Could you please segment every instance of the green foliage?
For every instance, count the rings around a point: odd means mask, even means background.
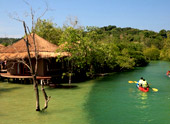
[[[42,20],[38,20],[38,22],[36,23],[34,32],[38,35],[47,40],[51,42],[52,43],[56,44],[57,45],[60,39],[62,34],[62,30],[61,29],[56,27],[56,24],[53,23],[49,20],[45,20],[46,19]]]
[[[158,33],[164,38],[167,38],[167,31],[163,29]]]
[[[75,29],[72,27],[66,27],[61,36],[60,41],[60,45],[63,46],[60,50],[62,51],[66,51],[71,53],[70,57],[65,58],[66,61],[69,61],[68,67],[70,72],[77,73],[82,74],[80,75],[92,76],[97,73],[102,73],[115,71],[120,70],[132,69],[136,66],[140,66],[146,64],[147,62],[143,54],[143,45],[142,45],[138,43],[133,43],[126,41],[117,42],[112,36],[107,36],[111,33],[106,33],[102,30],[107,30],[111,31],[116,29],[116,27],[109,27],[109,29],[106,28],[88,27],[86,32],[82,29]],[[142,62],[139,61],[142,60]]]
[[[129,69],[133,69],[135,64],[134,58],[131,58],[129,53],[128,49],[124,48],[121,52],[122,53],[118,56],[117,57],[117,61],[118,65],[122,68],[120,69],[124,68]]]
[[[152,60],[165,59],[170,61],[170,54],[169,56],[170,48],[170,31],[162,30],[159,33],[152,31],[135,29],[130,27],[122,28],[110,25],[102,27],[88,26],[86,28],[80,27],[82,28],[73,28],[77,26],[69,27],[65,26],[62,28],[58,28],[52,21],[48,20],[39,20],[35,26],[35,32],[42,37],[47,40],[51,42],[60,46],[57,52],[70,52],[71,56],[64,58],[67,64],[68,72],[63,73],[63,77],[68,75],[71,71],[74,75],[92,76],[98,73],[103,73],[123,70],[132,69],[138,66],[143,66],[147,64],[148,60]],[[55,60],[60,62],[60,56]]]
[[[162,49],[160,54],[160,58],[163,60],[166,60],[170,61],[170,49]]]
[[[153,46],[150,48],[148,48],[144,50],[144,55],[148,58],[146,59],[153,60],[158,60],[160,56],[160,50]]]
[[[135,29],[130,27],[122,28],[110,25],[102,27],[88,26],[85,29],[84,27],[78,28],[74,28],[77,26],[70,27],[64,26],[61,28],[57,27],[57,25],[49,20],[38,20],[33,31],[45,39],[57,45],[60,45],[59,49],[57,49],[57,52],[68,52],[72,55],[63,59],[67,62],[67,68],[68,72],[63,73],[62,77],[72,74],[82,76],[93,76],[98,73],[103,73],[123,70],[132,69],[138,66],[143,66],[147,64],[151,60],[155,60],[162,59],[170,61],[170,31],[162,30],[159,33],[152,31]],[[3,44],[7,44],[10,42],[6,42],[4,38],[3,40]],[[61,60],[59,55],[56,60],[57,62]],[[2,41],[2,39],[0,39],[0,44]]]
[[[11,44],[16,42],[17,41],[21,39],[19,38],[0,38],[0,44],[3,44],[5,46],[11,45]]]
[[[164,44],[164,46],[160,53],[160,57],[161,59],[170,61],[170,34],[168,31],[167,35],[167,39],[165,39]]]

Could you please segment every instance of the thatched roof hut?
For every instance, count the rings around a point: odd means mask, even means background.
[[[40,58],[53,58],[59,56],[63,57],[65,56],[69,56],[69,53],[65,52],[60,52],[59,54],[59,52],[57,53],[56,51],[59,47],[53,44],[46,40],[35,34],[34,33],[35,39],[35,40],[38,56]],[[10,60],[21,59],[28,58],[28,56],[25,40],[27,39],[25,38],[22,39],[15,43],[7,47],[0,52],[0,60],[4,60],[6,59]],[[33,34],[32,34],[28,36],[29,44],[29,51],[30,49],[31,58],[34,58],[35,56],[35,52],[33,38]]]
[[[0,50],[4,48],[5,48],[5,46],[1,44],[0,45]]]

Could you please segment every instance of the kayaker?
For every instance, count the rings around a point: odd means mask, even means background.
[[[144,88],[148,88],[149,86],[149,85],[145,79],[143,79],[142,86]]]
[[[143,80],[143,78],[142,76],[138,82],[139,86],[142,86],[144,78]]]
[[[166,75],[169,76],[170,75],[170,71],[167,71]]]

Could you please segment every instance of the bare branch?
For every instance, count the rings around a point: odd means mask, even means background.
[[[46,8],[42,14],[42,15],[37,18],[37,23],[39,19],[44,16],[49,9],[47,2],[45,2],[46,4]]]
[[[12,62],[12,63],[8,65],[8,69],[14,69],[14,66],[16,62]],[[11,64],[12,64],[12,65],[11,66]]]
[[[27,66],[30,71],[31,71],[31,68],[30,67],[25,61],[17,59],[19,60],[16,60],[20,63],[22,63],[26,66]]]
[[[26,25],[24,20],[23,22],[24,29],[25,31],[26,38],[25,42],[26,40],[26,45],[28,56],[28,58],[31,70],[30,69],[32,75],[34,73],[31,61],[31,58],[29,48],[29,43],[27,31]]]
[[[51,96],[48,97],[45,91],[44,86],[44,80],[41,80],[41,89],[43,93],[45,100],[45,104],[43,109],[41,110],[43,111],[48,108],[48,103],[50,100]]]
[[[23,22],[23,20],[21,20],[17,14],[13,14],[9,13],[9,18],[13,19],[20,22]]]
[[[31,7],[31,12],[32,24],[32,29],[31,30],[33,31],[35,23],[34,22],[34,13],[32,8]]]
[[[35,34],[33,32],[33,37],[34,49],[36,61],[35,68],[35,74],[37,74],[38,62],[38,58],[37,47],[35,41]]]
[[[75,16],[68,16],[66,19],[66,20],[64,24],[64,26],[68,27],[69,26],[75,28],[81,28],[81,26],[79,26],[79,21],[77,17]]]
[[[22,1],[26,3],[24,4],[26,4],[31,7],[29,3],[25,0]]]

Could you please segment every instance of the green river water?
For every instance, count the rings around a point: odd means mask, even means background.
[[[0,82],[0,124],[170,124],[170,79],[165,75],[167,70],[170,70],[170,62],[160,61],[152,61],[149,65],[145,67],[141,67],[129,72],[118,73],[94,80],[89,81],[76,84],[79,87],[70,89],[55,89],[47,87],[46,86],[46,90],[51,99],[49,103],[49,107],[46,111],[42,112],[35,112],[35,97],[33,87],[32,85],[15,84],[11,83],[4,82]],[[151,90],[147,93],[143,93],[137,89],[135,83],[129,84],[128,81],[137,81],[142,75],[149,82],[151,87],[159,89],[158,93]],[[42,95],[40,97],[42,108],[44,101]]]

